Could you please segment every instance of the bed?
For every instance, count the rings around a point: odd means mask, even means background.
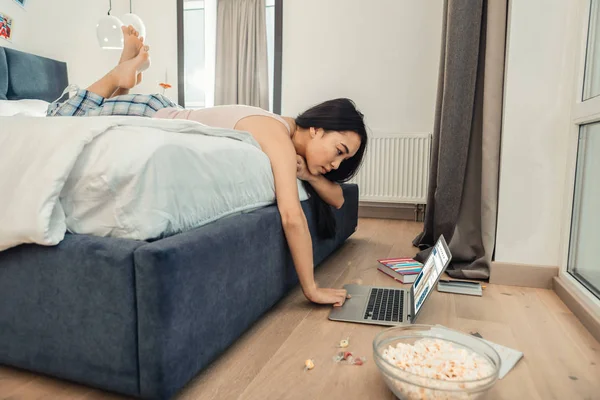
[[[0,251],[0,363],[140,398],[169,399],[198,373],[204,369],[293,287],[298,281],[284,236],[276,205],[270,204],[230,213],[179,233],[144,240],[106,235],[64,233],[58,242],[50,245],[22,244]],[[68,84],[66,63],[0,47],[0,100],[35,99],[53,102]],[[358,210],[358,187],[347,183],[344,187],[345,205],[334,212],[338,227],[335,237],[324,240],[316,236],[316,224],[308,201],[301,202],[313,237],[314,259],[316,266],[336,250],[356,230]]]

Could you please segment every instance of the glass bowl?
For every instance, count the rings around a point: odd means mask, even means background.
[[[500,357],[494,348],[479,338],[440,326],[424,325],[408,325],[385,329],[374,338],[373,345],[373,358],[387,385],[394,394],[400,399],[442,399],[446,400],[465,399],[483,399],[488,391],[497,381],[501,363]],[[422,368],[410,363],[400,364],[399,360],[395,363],[387,359],[384,355],[391,345],[395,349],[398,343],[413,345],[423,339],[437,340],[440,346],[452,345],[459,353],[471,361],[471,365],[480,366],[482,371],[476,378],[459,380],[459,376],[454,376],[450,373],[451,377],[446,379],[439,379],[431,376],[429,365]],[[449,366],[451,362],[459,362],[459,359],[445,357],[439,352],[425,364]],[[468,367],[468,372],[473,372],[475,368]],[[408,371],[406,365],[413,368],[412,372]],[[403,365],[402,369],[397,364]]]

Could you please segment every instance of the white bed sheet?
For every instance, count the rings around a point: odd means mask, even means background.
[[[62,241],[67,230],[76,233],[144,240],[170,235],[197,227],[223,217],[269,205],[275,202],[274,183],[269,160],[249,133],[208,127],[193,121],[157,119],[134,117],[59,117],[43,118],[24,116],[0,117],[0,251],[25,243],[53,246]],[[298,180],[300,201],[308,197]]]

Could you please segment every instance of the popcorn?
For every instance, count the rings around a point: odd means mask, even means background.
[[[421,386],[388,378],[389,383],[396,386],[399,392],[407,399],[476,399],[484,393],[470,393],[462,390],[476,389],[482,383],[460,383],[452,384],[452,381],[474,380],[488,377],[494,372],[494,368],[488,360],[476,353],[447,341],[436,339],[421,339],[412,344],[398,343],[396,347],[390,346],[383,350],[382,357],[391,364],[404,371],[417,375],[412,381]],[[447,382],[432,382],[418,377],[434,379]],[[426,389],[420,386],[432,387]]]
[[[311,359],[307,359],[305,362],[305,366],[304,371],[311,370],[315,367],[314,361]]]

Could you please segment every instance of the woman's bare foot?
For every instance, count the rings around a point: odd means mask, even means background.
[[[122,26],[121,29],[123,34],[124,40],[124,45],[122,53],[120,58],[119,63],[130,60],[137,56],[139,52],[143,45],[144,38],[139,36],[138,31],[131,25],[127,26]],[[139,72],[136,78],[136,85],[142,82],[142,78],[142,74],[143,73]]]
[[[149,56],[148,52],[149,48],[148,46],[142,46],[137,55],[132,59],[123,62],[118,65],[110,72],[116,86],[125,89],[132,89],[137,83],[137,77],[140,71],[146,68],[149,64]]]
[[[127,26],[122,26],[121,28],[123,35],[124,41],[124,45],[122,53],[120,58],[119,63],[130,60],[137,56],[140,50],[143,45],[143,37],[139,37],[139,34],[132,25]]]

